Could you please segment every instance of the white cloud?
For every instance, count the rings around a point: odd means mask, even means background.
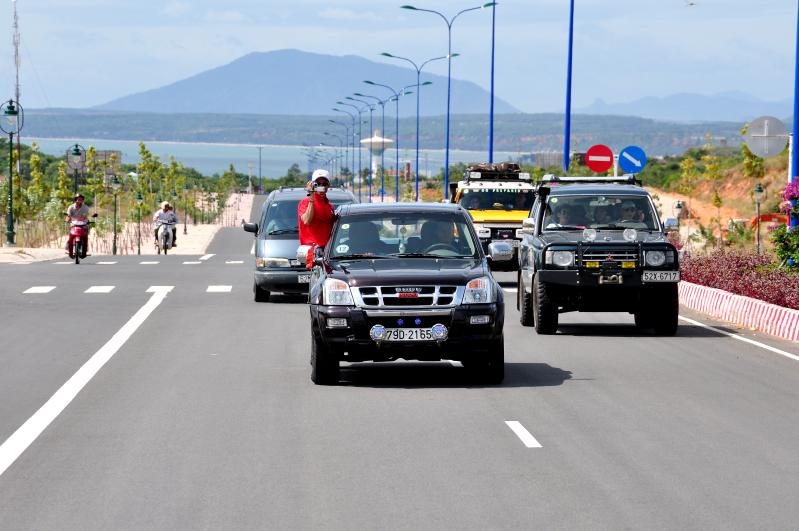
[[[184,15],[191,11],[191,6],[189,3],[178,0],[174,0],[169,2],[163,7],[162,11],[165,15],[175,17],[183,16]]]
[[[244,21],[245,19],[244,15],[239,11],[233,10],[220,11],[216,10],[213,10],[206,12],[205,17],[206,21],[214,23],[236,23]]]
[[[377,14],[372,11],[357,11],[339,8],[329,8],[323,10],[318,14],[320,18],[327,20],[342,21],[378,21],[383,20]]]

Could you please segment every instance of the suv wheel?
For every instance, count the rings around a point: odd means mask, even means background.
[[[270,298],[270,292],[266,290],[261,289],[256,283],[253,284],[254,298],[254,302],[268,302]]]
[[[521,278],[521,272],[518,277],[517,290],[517,308],[520,314],[520,323],[524,326],[530,327],[534,325],[531,296],[525,290]]]
[[[654,321],[652,324],[656,335],[667,336],[672,336],[676,334],[678,325],[679,307],[678,285],[674,284],[673,285],[665,286],[661,293],[655,298],[655,304]]]
[[[311,380],[318,385],[334,385],[338,382],[339,372],[339,362],[334,353],[327,348],[318,334],[312,331],[311,374]]]
[[[545,283],[539,281],[539,276],[535,274],[533,285],[533,312],[535,329],[538,334],[547,335],[551,335],[556,333],[558,326],[558,313],[557,308],[552,302],[547,292],[547,287]]]

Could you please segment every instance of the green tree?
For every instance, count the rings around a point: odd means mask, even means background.
[[[48,201],[50,193],[49,188],[45,182],[45,177],[42,168],[42,162],[38,152],[38,146],[34,142],[31,147],[29,160],[30,172],[30,179],[26,191],[28,202],[31,210],[29,214],[31,219],[36,218],[44,209]]]

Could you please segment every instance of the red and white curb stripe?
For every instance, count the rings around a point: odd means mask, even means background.
[[[718,289],[681,281],[679,285],[679,292],[680,304],[688,308],[720,320],[763,332],[784,339],[795,341],[799,341],[799,310],[790,309],[747,297],[734,294]]]

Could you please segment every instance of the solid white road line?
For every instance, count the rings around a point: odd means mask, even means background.
[[[227,293],[232,291],[232,285],[208,285],[206,292],[211,293]]]
[[[91,286],[91,287],[84,291],[84,293],[109,293],[113,290],[115,286]]]
[[[23,294],[41,294],[48,293],[55,289],[55,286],[35,286],[30,288],[23,292]]]
[[[159,261],[144,261],[140,262],[140,265],[154,265],[159,264]]]
[[[199,258],[200,261],[205,261],[209,259],[214,256],[216,255],[214,254],[206,254]]]
[[[680,319],[694,325],[699,326],[730,337],[737,340],[765,349],[795,361],[799,361],[799,356],[790,353],[763,343],[735,334],[710,326],[686,317],[680,316],[679,319]]]
[[[226,261],[225,264],[243,264],[243,261],[239,260],[228,260],[230,261]]]
[[[54,262],[55,265],[66,265],[74,263],[73,261],[62,261],[58,262]]]
[[[511,293],[517,293],[518,289],[519,288],[503,288],[504,291]]]
[[[96,263],[99,265],[113,265],[117,263],[116,261],[100,261]]]
[[[514,432],[527,448],[542,448],[541,444],[527,430],[519,421],[505,421],[506,425]]]
[[[184,260],[183,265],[195,265],[200,264],[203,262],[197,261],[185,261]]]
[[[167,296],[169,289],[153,290],[153,295],[109,341],[104,345],[65,383],[57,390],[53,396],[0,446],[0,477],[16,460],[63,411],[99,371],[128,340]]]

